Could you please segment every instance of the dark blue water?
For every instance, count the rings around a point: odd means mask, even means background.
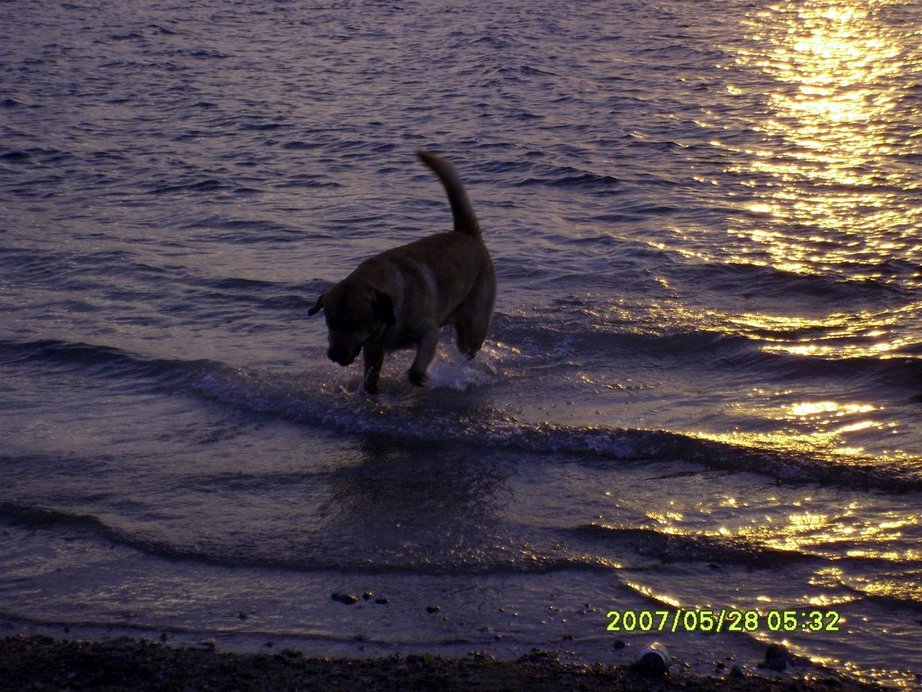
[[[726,657],[754,669],[766,642],[783,640],[804,657],[862,679],[915,684],[922,641],[922,269],[922,51],[920,6],[910,0],[692,3],[623,1],[603,3],[297,3],[0,3],[0,634],[35,631],[95,637],[126,633],[240,649],[287,646],[326,656],[428,651],[516,656],[537,647],[585,661],[625,662],[656,637],[694,671],[709,672]],[[488,342],[472,363],[456,357],[447,331],[425,389],[407,384],[408,352],[389,357],[376,398],[361,393],[359,365],[343,370],[325,359],[326,327],[306,313],[320,292],[372,253],[450,227],[450,214],[440,185],[414,158],[420,146],[452,158],[468,187],[497,269],[500,291]],[[760,611],[753,632],[608,632],[609,611]],[[839,631],[770,631],[770,612],[831,612]],[[331,599],[331,593],[375,594],[351,606]]]

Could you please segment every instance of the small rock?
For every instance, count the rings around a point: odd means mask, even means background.
[[[615,640],[613,647],[614,649],[619,650],[624,648],[627,646],[625,642],[619,639],[620,640]]]
[[[765,662],[769,661],[773,659],[785,659],[789,657],[789,653],[786,647],[782,644],[772,643],[767,648],[765,654]]]
[[[732,678],[741,678],[746,677],[740,665],[736,664],[731,668],[729,675]]]
[[[766,649],[764,662],[759,664],[759,669],[767,669],[776,672],[781,672],[785,670],[787,666],[787,661],[791,657],[786,647],[782,644],[772,643]]]
[[[574,641],[574,635],[570,634],[567,634],[563,635],[563,641]]]
[[[336,592],[334,592],[331,597],[333,601],[336,601],[347,605],[351,605],[355,603],[359,600],[357,596],[353,594],[349,593],[345,594]]]
[[[440,611],[440,606],[436,605],[429,605],[431,606],[427,606],[426,611],[431,614],[431,613],[435,613]]]
[[[665,674],[667,668],[664,661],[659,655],[652,653],[648,653],[637,661],[635,665],[637,670],[642,673],[649,676],[660,676]]]
[[[240,613],[239,611],[238,618],[241,620],[246,620],[248,617],[246,613],[242,611]]]
[[[529,653],[521,656],[517,660],[518,663],[530,663],[549,660],[553,657],[550,653],[534,648]]]
[[[777,672],[781,672],[785,670],[787,666],[786,661],[782,658],[773,658],[757,665],[761,669],[765,669]]]
[[[373,598],[374,597],[374,593],[370,591],[366,591],[362,596],[363,600],[367,601]]]
[[[385,605],[389,603],[389,600],[386,598],[377,598],[376,600],[375,598],[375,603],[381,605]]]
[[[640,651],[636,658],[635,665],[636,670],[647,676],[654,677],[658,677],[664,675],[670,664],[670,656],[666,647],[656,641]]]

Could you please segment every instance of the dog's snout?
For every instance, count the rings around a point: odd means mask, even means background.
[[[343,366],[348,366],[355,360],[355,354],[351,353],[349,349],[341,345],[337,344],[330,347],[327,354],[330,359],[331,360]]]

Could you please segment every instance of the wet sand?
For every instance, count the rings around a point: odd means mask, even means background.
[[[236,654],[196,648],[176,648],[158,643],[122,638],[104,642],[81,642],[34,636],[0,639],[0,690],[47,689],[94,690],[307,690],[507,690],[512,689],[547,690],[627,690],[636,691],[671,690],[778,690],[871,690],[880,688],[848,682],[829,673],[808,668],[800,677],[771,678],[738,673],[712,677],[685,674],[672,670],[663,675],[649,677],[629,666],[579,665],[559,661],[552,655],[535,651],[514,661],[499,661],[491,657],[474,655],[459,659],[432,655],[393,656],[375,659],[309,659],[290,649],[272,654]]]

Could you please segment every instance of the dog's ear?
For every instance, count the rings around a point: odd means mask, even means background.
[[[326,294],[321,294],[317,301],[313,307],[309,309],[308,314],[310,316],[317,314],[323,307],[324,295]]]
[[[383,322],[389,326],[395,324],[396,320],[392,298],[387,294],[380,292],[376,292],[372,302],[373,310],[373,314],[376,319]]]

